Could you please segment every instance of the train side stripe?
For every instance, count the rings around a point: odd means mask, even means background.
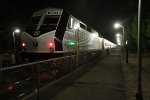
[[[62,42],[59,42],[62,41],[63,39],[64,35],[68,21],[69,17],[70,14],[65,11],[63,11],[62,15],[57,28],[56,31],[55,36],[57,39],[55,39],[54,38],[55,46],[55,51],[63,51],[63,49]],[[60,41],[57,40],[58,38]]]

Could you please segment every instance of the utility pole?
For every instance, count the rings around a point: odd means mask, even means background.
[[[142,73],[141,68],[142,70],[141,66],[142,68],[141,64],[142,66],[142,49],[141,51],[142,45],[141,47],[142,41],[142,37],[141,39],[142,35],[142,29],[141,31],[142,27],[142,23],[141,25],[142,20],[140,19],[142,19],[141,15],[143,15],[141,13],[142,9],[141,11],[142,6],[142,2],[141,1],[143,0],[139,0],[138,11],[138,75],[137,82],[138,80],[137,87],[136,100],[143,100],[143,98],[141,88],[141,83]]]

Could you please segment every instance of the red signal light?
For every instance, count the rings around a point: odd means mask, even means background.
[[[49,50],[52,54],[54,51],[55,46],[54,48],[54,42],[51,42],[51,40],[48,44],[48,45]]]
[[[50,49],[51,48],[53,48],[53,43],[51,41],[49,44]]]
[[[38,93],[39,91],[39,89],[35,88],[34,91],[34,93]]]
[[[13,90],[13,86],[11,85],[10,85],[7,87],[8,91],[12,91]]]
[[[49,44],[52,48],[53,44],[52,43]]]
[[[22,47],[25,47],[26,45],[26,43],[24,42],[22,42]]]

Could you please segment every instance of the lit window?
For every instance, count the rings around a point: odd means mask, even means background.
[[[71,28],[73,28],[73,24],[74,20],[73,18],[70,18],[69,24],[69,28],[73,29]]]

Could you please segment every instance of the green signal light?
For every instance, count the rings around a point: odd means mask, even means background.
[[[68,41],[67,44],[69,46],[75,46],[77,44],[76,41]]]

